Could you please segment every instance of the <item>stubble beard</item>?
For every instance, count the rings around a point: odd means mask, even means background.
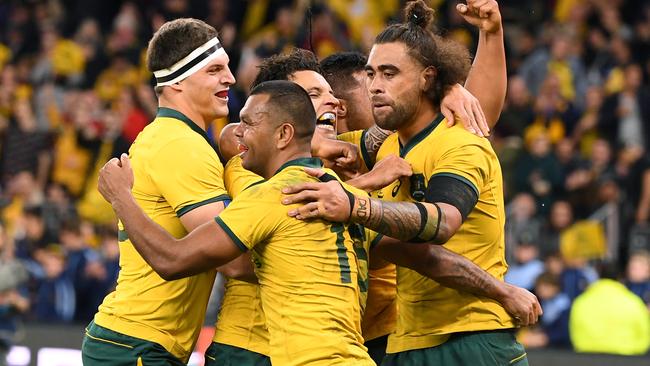
[[[383,117],[376,115],[373,110],[373,116],[377,125],[382,129],[394,131],[398,130],[402,127],[409,124],[410,121],[414,119],[417,108],[415,105],[407,105],[409,104],[399,105],[391,104],[392,111]]]

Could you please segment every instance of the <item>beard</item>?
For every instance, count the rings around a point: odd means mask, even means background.
[[[394,131],[399,129],[413,120],[417,111],[417,104],[404,104],[398,105],[394,102],[390,104],[391,110],[389,113],[377,114],[373,108],[373,116],[377,125],[382,129]]]

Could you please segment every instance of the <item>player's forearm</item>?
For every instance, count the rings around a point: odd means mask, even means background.
[[[433,279],[444,286],[476,295],[490,298],[500,302],[507,294],[506,284],[491,275],[468,259],[441,246],[436,246],[430,245],[426,260],[421,260],[411,268],[425,276]]]
[[[404,202],[388,202],[377,199],[362,197],[355,197],[355,202],[350,221],[360,223],[370,229],[390,237],[405,241],[414,241],[434,243],[440,244],[446,242],[453,234],[447,224],[444,212],[435,205],[426,203],[420,203],[420,208],[414,203]],[[420,209],[424,208],[424,212]]]
[[[390,136],[393,132],[389,130],[382,129],[376,125],[374,125],[368,129],[365,134],[363,143],[365,147],[371,161],[365,163],[369,165],[373,165],[376,160],[376,156],[379,149],[388,136]]]
[[[504,42],[503,37],[503,28],[493,33],[480,32],[478,46],[475,58],[465,84],[466,89],[472,93],[479,101],[483,110],[489,126],[493,128],[497,121],[504,103],[507,85],[507,75]]]
[[[377,190],[383,188],[377,181],[377,177],[371,171],[364,174],[358,176],[354,178],[347,180],[346,183],[354,187],[362,190],[369,193]]]
[[[131,195],[113,202],[113,208],[124,226],[130,241],[138,252],[149,265],[164,279],[170,279],[170,277],[177,274],[178,270],[174,265],[179,259],[184,257],[188,252],[178,245],[177,240],[161,227],[146,216],[142,210],[137,204]]]
[[[256,284],[258,283],[257,279],[252,263],[250,251],[241,255],[228,263],[217,268],[218,271],[227,277],[251,283]]]

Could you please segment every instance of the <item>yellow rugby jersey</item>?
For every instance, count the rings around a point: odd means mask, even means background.
[[[369,276],[366,308],[362,318],[362,334],[366,342],[392,333],[395,329],[397,317],[396,286],[396,266],[390,263],[382,268],[374,269],[369,269]]]
[[[302,221],[289,217],[286,211],[292,208],[281,204],[282,195],[281,188],[298,183],[318,180],[304,172],[304,167],[321,167],[320,160],[313,158],[303,158],[287,162],[266,182],[252,186],[242,192],[215,220],[242,250],[253,249],[263,308],[270,337],[269,349],[272,363],[280,365],[375,365],[366,352],[360,332],[360,314],[357,259],[352,240],[344,225],[320,220]]]
[[[216,152],[207,140],[205,132],[180,112],[167,108],[160,108],[156,117],[139,135],[130,149],[130,154],[135,180],[132,192],[138,204],[151,219],[177,238],[185,236],[187,232],[179,219],[182,215],[199,206],[229,198],[222,182],[223,167]],[[95,317],[95,322],[99,325],[120,333],[158,343],[180,360],[187,362],[201,328],[215,275],[215,270],[178,280],[166,281],[159,277],[137,252],[120,224],[119,238],[120,254],[120,271],[115,291],[106,296]]]
[[[390,264],[380,269],[373,269],[369,270],[367,290],[366,294],[367,300],[365,309],[362,320],[362,327],[364,340],[366,341],[390,334],[395,328],[397,313],[396,301],[395,297],[396,291],[396,268],[394,264]],[[360,158],[362,161],[360,172],[365,173],[372,169],[374,164],[371,160],[365,145],[365,135],[368,130],[357,130],[344,133],[337,136],[337,139],[351,143],[356,145],[359,151]]]
[[[225,291],[215,328],[214,342],[237,347],[269,356],[269,336],[261,303],[260,294],[258,285],[234,279],[228,278],[225,287]],[[250,185],[263,181],[263,178],[243,168],[240,156],[236,155],[227,162],[224,172],[224,184],[229,195],[234,198],[238,197],[240,193]]]
[[[356,131],[351,131],[340,134],[337,137],[338,140],[347,142],[356,145],[358,149],[359,153],[359,158],[362,162],[359,172],[364,173],[369,171],[372,169],[373,163],[371,160],[365,144],[365,135],[368,130],[354,130]]]
[[[472,187],[478,194],[478,202],[458,231],[444,246],[453,251],[466,257],[501,281],[507,269],[505,258],[504,231],[505,217],[501,168],[489,141],[467,132],[460,123],[448,128],[441,115],[426,128],[415,136],[405,146],[401,146],[397,134],[390,135],[378,152],[378,161],[389,154],[398,154],[411,164],[414,174],[422,174],[426,184],[432,176],[440,174],[458,179]],[[397,266],[397,303],[399,309],[396,330],[389,338],[387,352],[392,353],[435,346],[444,342],[451,333],[459,332],[514,328],[514,322],[501,305],[496,301],[447,288],[413,271]],[[411,195],[409,179],[393,182],[375,195],[389,201],[415,201]]]

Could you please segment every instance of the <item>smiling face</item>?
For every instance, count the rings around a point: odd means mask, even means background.
[[[422,94],[419,86],[423,67],[408,54],[406,46],[399,42],[392,42],[374,45],[369,55],[366,70],[366,84],[371,100],[373,117],[380,128],[391,130],[398,130],[414,119],[416,115]]]
[[[227,54],[223,53],[199,70],[180,82],[186,95],[186,99],[192,109],[199,113],[207,122],[217,118],[228,116],[228,95],[229,87],[235,83],[235,79],[228,66],[229,58]]]
[[[266,94],[261,94],[257,95],[250,95],[240,113],[240,123],[235,129],[235,135],[238,141],[238,146],[242,160],[242,166],[246,169],[251,171],[259,175],[264,176],[267,161],[269,156],[273,154],[275,150],[274,138],[275,126],[272,120],[272,114],[266,102],[271,98]]]
[[[289,79],[299,85],[306,90],[312,102],[317,118],[317,127],[315,133],[327,138],[336,139],[336,123],[337,109],[339,105],[339,101],[334,95],[332,89],[329,84],[322,75],[314,71],[308,70],[294,72]]]

